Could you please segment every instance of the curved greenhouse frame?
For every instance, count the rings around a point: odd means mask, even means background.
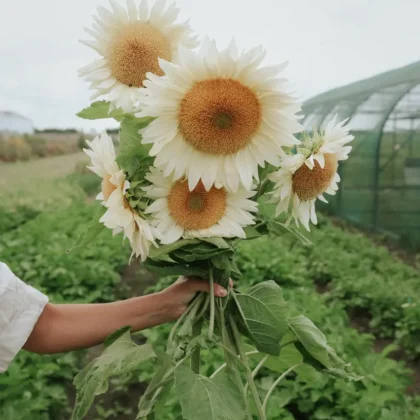
[[[329,210],[357,224],[400,237],[405,243],[420,245],[420,61],[413,64],[329,91],[311,99],[304,104],[303,111],[305,116],[303,123],[307,131],[312,131],[314,127],[324,128],[328,121],[337,113],[340,120],[350,118],[350,128],[355,137],[353,144],[353,150],[348,161],[341,165],[340,172],[342,183],[338,194],[330,201]]]

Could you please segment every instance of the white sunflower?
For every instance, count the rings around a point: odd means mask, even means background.
[[[98,16],[94,16],[93,29],[85,28],[86,32],[93,37],[93,40],[80,41],[103,56],[80,70],[80,74],[86,78],[91,84],[91,89],[95,90],[92,100],[107,94],[112,107],[121,108],[125,111],[131,111],[136,101],[138,88],[142,86],[148,71],[158,75],[164,75],[158,63],[159,57],[171,61],[176,60],[179,46],[194,48],[197,44],[196,39],[192,35],[188,22],[182,23],[176,23],[179,11],[174,2],[166,8],[166,0],[157,0],[153,7],[149,9],[147,0],[141,0],[138,8],[133,0],[127,0],[127,8],[123,7],[113,0],[110,0],[111,11],[102,6],[98,6]]]
[[[255,192],[241,189],[234,193],[222,188],[211,187],[208,191],[201,182],[196,185],[194,189],[190,191],[187,180],[175,180],[169,177],[165,177],[161,171],[155,168],[150,168],[150,173],[145,177],[152,185],[145,188],[147,196],[155,201],[146,209],[146,213],[151,215],[155,220],[154,224],[161,235],[160,239],[163,244],[170,244],[181,238],[232,237],[246,238],[243,227],[254,224],[254,216],[251,214],[257,211],[257,203],[249,199],[256,194]]]
[[[131,207],[126,197],[126,193],[131,184],[126,178],[125,172],[119,168],[115,158],[115,149],[111,138],[104,132],[100,137],[96,137],[92,142],[86,141],[90,148],[83,151],[91,158],[92,166],[87,167],[102,178],[102,191],[97,197],[107,209],[106,213],[101,217],[100,222],[104,224],[107,228],[112,229],[114,235],[123,232],[124,238],[128,238],[132,247],[134,254],[143,260],[147,258],[151,244],[157,246],[155,241],[154,230],[147,221],[142,219]]]
[[[316,199],[327,202],[323,194],[335,195],[341,177],[337,172],[339,161],[346,160],[352,147],[347,145],[354,139],[345,125],[346,120],[336,124],[336,116],[327,126],[324,133],[314,133],[313,137],[307,137],[301,146],[297,148],[298,153],[294,155],[286,155],[283,159],[281,169],[271,174],[270,179],[275,183],[271,201],[277,204],[276,211],[277,215],[290,212],[290,218],[293,218],[298,226],[300,221],[309,232],[309,221],[317,225],[317,218],[315,208]]]
[[[194,189],[200,180],[208,191],[215,183],[236,192],[241,184],[247,189],[251,189],[253,178],[258,179],[258,166],[264,167],[266,162],[279,167],[283,147],[299,144],[292,134],[302,131],[302,127],[297,121],[296,113],[300,110],[300,105],[288,92],[285,79],[278,78],[285,66],[260,67],[266,53],[261,47],[239,54],[233,41],[225,51],[219,51],[213,41],[206,40],[198,53],[180,48],[180,65],[160,59],[160,65],[166,76],[161,77],[148,73],[148,78],[140,92],[138,117],[158,117],[142,131],[143,143],[152,145],[150,155],[156,156],[155,165],[163,170],[165,176],[172,176],[176,179],[187,178],[190,190]]]
[[[148,221],[141,218],[138,214],[134,214],[134,220],[125,231],[125,234],[129,239],[132,250],[131,259],[134,255],[137,258],[141,258],[141,261],[145,261],[149,254],[151,245],[158,247],[155,239],[160,237],[159,233]]]

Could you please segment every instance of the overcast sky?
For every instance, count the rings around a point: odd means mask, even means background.
[[[373,75],[379,72],[420,60],[420,0],[178,0],[185,18],[190,17],[192,26],[200,36],[209,35],[224,47],[234,35],[240,48],[248,48],[262,43],[268,52],[267,64],[281,63],[287,59],[290,63],[287,73],[295,89],[303,99],[331,88]],[[84,81],[78,78],[77,70],[97,56],[93,51],[78,42],[82,38],[86,38],[82,28],[91,24],[91,17],[98,4],[107,4],[101,0],[22,0],[18,1],[0,0],[0,110],[11,110],[25,115],[33,120],[37,128],[56,127],[75,127],[87,130],[114,126],[112,122],[86,122],[75,117],[75,113],[88,104],[90,94]]]

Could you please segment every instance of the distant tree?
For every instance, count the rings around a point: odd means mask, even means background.
[[[110,135],[118,135],[119,133],[119,128],[114,128],[112,129],[107,129],[106,132]]]
[[[78,139],[78,147],[81,151],[82,150],[87,147],[86,140],[84,135],[80,135],[80,137]]]
[[[38,134],[46,133],[59,134],[72,134],[80,132],[76,129],[72,128],[65,129],[53,128],[46,128],[48,129],[40,130],[36,130],[34,131]]]

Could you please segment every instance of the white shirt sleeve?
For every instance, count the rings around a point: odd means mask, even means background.
[[[28,339],[48,300],[47,296],[27,285],[13,274],[7,265],[0,262],[0,373],[6,371],[9,365]]]

